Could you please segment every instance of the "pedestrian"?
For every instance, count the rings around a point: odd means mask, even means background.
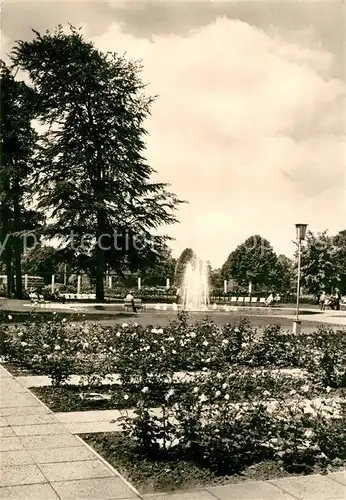
[[[135,305],[134,297],[131,292],[130,290],[126,297],[126,300],[131,301],[131,305],[133,310],[133,312],[137,312],[137,309]]]
[[[274,301],[274,297],[272,293],[270,293],[270,294],[267,298],[265,302],[266,307],[270,306]]]
[[[341,295],[339,290],[337,288],[335,291],[335,308],[336,310],[340,310]]]
[[[326,301],[327,297],[325,291],[323,290],[320,296],[319,300],[320,310],[323,311],[325,310]]]

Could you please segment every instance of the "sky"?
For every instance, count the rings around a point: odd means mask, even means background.
[[[294,250],[295,222],[307,223],[313,232],[328,230],[331,235],[346,227],[346,37],[342,28],[346,26],[346,3],[332,0],[321,2],[306,1],[226,2],[221,1],[163,2],[128,1],[124,2],[37,2],[4,0],[2,5],[1,52],[4,59],[16,39],[31,39],[31,28],[43,31],[59,24],[81,26],[84,33],[101,50],[116,52],[143,61],[142,79],[148,83],[147,93],[158,96],[146,125],[148,132],[146,158],[156,171],[158,180],[171,183],[171,189],[188,203],[181,206],[178,215],[179,222],[165,231],[176,239],[170,244],[176,257],[186,247],[192,247],[200,257],[211,261],[213,267],[221,266],[231,251],[249,236],[257,233],[270,241],[276,252],[292,256]]]

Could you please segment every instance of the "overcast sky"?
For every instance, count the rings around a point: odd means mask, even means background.
[[[259,234],[270,240],[277,252],[293,255],[294,223],[305,221],[314,232],[328,229],[332,234],[346,227],[346,160],[345,141],[346,119],[346,37],[341,28],[346,26],[346,3],[330,0],[323,2],[255,2],[148,2],[140,1],[118,2],[37,2],[4,0],[2,7],[1,40],[2,57],[8,52],[14,40],[31,38],[31,28],[41,31],[69,22],[83,28],[85,34],[99,49],[115,51],[144,61],[143,79],[149,83],[148,92],[159,95],[147,124],[149,133],[147,155],[148,161],[158,172],[159,179],[168,182],[180,197],[190,202],[179,210],[180,224],[169,229],[169,233],[177,239],[171,244],[176,255],[189,245],[216,267],[222,264],[230,252],[249,235]]]

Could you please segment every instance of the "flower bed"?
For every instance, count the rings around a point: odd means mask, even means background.
[[[158,453],[156,458],[143,456],[137,450],[136,443],[126,438],[119,433],[82,434],[81,437],[129,480],[142,494],[179,489],[184,489],[209,485],[234,483],[246,480],[267,480],[292,475],[292,469],[284,467],[282,462],[277,460],[264,459],[258,462],[247,465],[238,473],[224,474],[206,466],[202,461],[194,460],[181,454],[176,450],[169,455]],[[314,473],[322,473],[327,471],[338,470],[343,467],[344,461],[337,459],[327,467],[322,463],[311,464],[304,470],[293,472],[295,474],[307,472]]]
[[[167,487],[188,484],[182,465],[199,481],[245,473],[250,467],[261,468],[263,464],[275,464],[274,471],[282,470],[286,473],[305,473],[336,466],[346,462],[346,415],[345,404],[346,372],[346,332],[320,328],[312,334],[294,335],[272,326],[259,333],[245,320],[238,325],[227,324],[219,328],[208,318],[196,323],[189,323],[185,314],[180,314],[178,319],[165,328],[146,327],[128,324],[109,326],[71,323],[57,319],[44,323],[32,323],[17,327],[9,331],[2,327],[1,345],[7,360],[39,373],[49,375],[54,388],[39,388],[34,391],[56,410],[65,411],[99,408],[132,408],[131,417],[124,415],[120,421],[123,429],[122,435],[92,436],[88,438],[102,453],[113,456],[114,466],[128,467],[128,477],[142,484],[143,475],[149,474],[152,466],[155,477],[148,482]],[[80,392],[106,392],[111,397],[103,403],[80,399]],[[73,387],[64,385],[74,373],[82,375],[81,386]],[[107,386],[101,385],[111,374],[117,374],[117,382]],[[169,476],[159,473],[160,465],[173,471]],[[294,374],[281,370],[286,367],[302,369]]]
[[[259,400],[268,401],[291,398],[295,399],[299,398],[312,399],[327,395],[335,399],[346,396],[346,389],[341,388],[337,389],[328,388],[316,383],[306,374],[302,373],[298,376],[278,371],[264,370],[256,371],[252,369],[230,367],[229,369],[218,372],[211,371],[192,374],[181,374],[172,381],[161,381],[157,383],[148,382],[148,386],[128,382],[124,383],[120,380],[114,384],[107,383],[97,386],[85,385],[85,381],[82,377],[79,385],[63,385],[59,387],[47,386],[30,388],[51,410],[59,412],[78,411],[135,408],[142,395],[143,391],[147,394],[147,404],[150,409],[165,404],[170,407],[177,398],[181,398],[192,392],[200,395],[212,404],[225,395],[228,402],[242,403]],[[91,402],[82,396],[90,392],[105,396],[96,402]],[[214,389],[217,382],[219,388]]]
[[[346,387],[346,331],[334,331],[330,329],[320,329],[313,333],[296,336],[275,326],[266,327],[261,335],[245,320],[238,325],[226,324],[222,328],[215,325],[209,318],[190,324],[182,313],[179,319],[163,329],[150,326],[130,325],[126,324],[109,326],[87,323],[73,324],[54,315],[51,321],[39,321],[14,326],[10,329],[5,325],[0,325],[0,341],[1,353],[10,362],[19,364],[35,373],[49,375],[54,385],[61,385],[73,374],[83,374],[91,385],[95,385],[109,373],[121,373],[127,382],[132,378],[144,384],[151,379],[164,373],[165,377],[172,378],[173,374],[180,371],[224,370],[232,366],[263,367],[271,368],[298,367],[308,369],[316,380],[331,387]]]
[[[168,457],[160,454],[155,458],[142,456],[138,454],[135,443],[119,433],[98,433],[96,434],[84,434],[79,436],[84,440],[100,454],[142,493],[154,493],[158,491],[165,491],[198,487],[205,485],[227,484],[231,482],[238,482],[246,479],[261,480],[289,476],[288,472],[282,469],[276,461],[265,461],[248,467],[240,474],[235,474],[231,476],[219,475],[214,471],[200,463],[185,459],[177,452]]]

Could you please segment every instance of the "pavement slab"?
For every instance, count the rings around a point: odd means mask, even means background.
[[[70,481],[58,482],[54,482],[51,484],[61,499],[62,500],[80,499],[87,500],[99,500],[128,499],[137,499],[139,498],[119,477],[108,477],[104,478],[99,478]]]
[[[96,460],[96,455],[92,453],[89,449],[84,446],[77,447],[70,447],[55,449],[57,448],[49,448],[29,450],[31,456],[37,464],[53,463],[62,462],[69,462],[71,467],[75,466],[71,462],[78,461],[89,460]]]
[[[48,448],[57,448],[74,447],[83,446],[81,442],[75,437],[68,433],[63,434],[49,435],[45,435],[25,436],[21,437],[21,441],[25,448],[29,449]]]
[[[40,469],[37,465],[33,464],[24,464],[20,465],[16,465],[1,467],[0,486],[8,486],[25,484],[42,483],[46,482],[46,480]]]
[[[42,424],[55,424],[57,421],[53,414],[46,413],[48,414],[42,413],[44,414],[39,414],[17,415],[8,415],[6,418],[7,424],[15,427],[18,426],[28,426]]]
[[[41,483],[39,484],[35,484],[18,486],[14,486],[4,487],[0,488],[0,499],[5,500],[59,500],[59,498],[54,490],[50,484],[46,483]]]
[[[0,456],[0,466],[2,467],[27,464],[34,463],[34,461],[30,454],[25,450],[18,450],[14,451],[1,451]]]
[[[113,472],[99,460],[84,460],[86,461],[61,462],[41,464],[40,467],[45,476],[50,482],[61,481],[98,478],[113,476]]]
[[[11,437],[16,435],[13,431],[11,427],[7,426],[6,427],[4,426],[5,427],[0,427],[0,438],[5,437]]]
[[[338,482],[346,486],[346,469],[341,471],[328,474],[328,478],[329,478]]]
[[[143,500],[214,500],[217,498],[209,492],[205,490],[195,490],[193,491],[183,491],[176,493],[167,493],[150,495],[143,495]]]
[[[120,431],[121,429],[120,423],[114,422],[108,422],[102,421],[98,422],[96,421],[94,422],[80,422],[70,423],[66,424],[66,428],[73,434],[75,435],[87,433],[94,433],[113,432]]]
[[[12,379],[12,376],[4,367],[0,366],[0,379]]]
[[[47,414],[51,414],[50,410],[44,406],[39,404],[37,406],[37,402],[36,400],[36,404],[32,406],[20,407],[15,407],[1,408],[0,411],[0,416],[2,417],[15,416],[38,415]]]
[[[24,447],[21,441],[18,437],[2,437],[4,438],[0,438],[0,450],[3,451],[11,451],[22,450]]]
[[[41,405],[34,396],[30,394],[22,393],[8,393],[5,395],[3,395],[4,391],[3,390],[1,398],[1,407],[4,409],[8,408],[23,407],[33,407]]]
[[[277,487],[267,482],[261,481],[246,481],[242,483],[211,487],[206,489],[211,493],[219,500],[228,500],[232,499],[239,500],[293,500],[297,498],[284,491],[279,487]]]
[[[4,417],[0,417],[0,428],[8,426],[9,424],[8,420]]]
[[[28,436],[47,435],[68,434],[66,427],[58,423],[53,423],[49,424],[26,425],[14,426],[12,428],[14,432],[17,436]]]
[[[345,500],[346,496],[346,486],[333,480],[326,476],[318,475],[311,475],[297,478],[293,477],[274,480],[270,481],[271,484],[285,491],[291,495],[299,499],[304,500]]]
[[[80,423],[99,422],[103,421],[108,422],[112,420],[115,420],[126,413],[125,411],[115,410],[91,410],[89,411],[65,412],[58,412],[54,414],[57,420],[62,423],[66,424],[71,423]]]

